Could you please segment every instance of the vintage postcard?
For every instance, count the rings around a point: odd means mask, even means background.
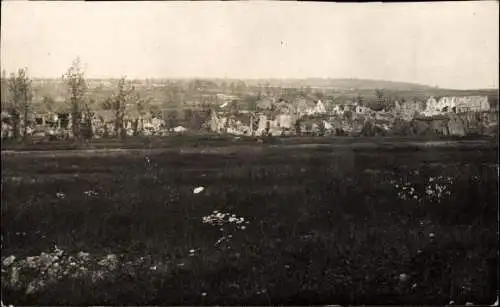
[[[103,306],[228,305],[498,305],[498,180],[499,1],[392,3],[352,3],[256,1],[2,1],[1,18],[1,226],[2,306],[33,305]]]

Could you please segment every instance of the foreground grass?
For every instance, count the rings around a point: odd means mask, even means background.
[[[258,151],[227,152],[219,154],[137,151],[118,155],[17,155],[3,157],[2,214],[3,258],[14,254],[18,259],[2,268],[2,292],[8,304],[74,305],[97,304],[124,305],[217,304],[221,305],[308,304],[445,304],[452,300],[458,303],[490,304],[494,302],[497,277],[496,246],[498,179],[497,153],[493,151],[426,150],[360,151],[320,148],[287,149],[266,147]],[[214,210],[234,214],[248,221],[243,230],[227,222],[221,227],[201,222],[203,217],[213,214]],[[62,274],[38,290],[26,291],[31,280],[60,272]],[[440,177],[452,179],[442,183],[450,193],[440,193],[433,187],[428,194],[431,179]],[[26,268],[25,258],[47,252],[39,261],[44,268]],[[55,262],[59,267],[70,266],[76,262],[86,274],[74,274],[53,269]],[[50,256],[55,244],[64,251],[64,256]],[[12,283],[12,270],[16,265],[20,267],[18,280]],[[193,194],[193,187],[206,187],[200,194]],[[414,192],[407,194],[410,182]],[[90,253],[84,259],[80,252]]]

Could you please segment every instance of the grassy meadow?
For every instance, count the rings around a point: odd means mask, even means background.
[[[349,142],[319,146],[294,144],[261,144],[231,143],[215,146],[213,141],[190,146],[177,144],[165,149],[15,152],[2,152],[1,232],[2,236],[2,295],[4,303],[17,305],[235,305],[368,304],[437,304],[458,303],[491,304],[496,300],[497,278],[498,146],[413,146],[406,143],[351,146]]]

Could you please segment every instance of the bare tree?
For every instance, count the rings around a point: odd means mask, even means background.
[[[134,135],[137,135],[139,132],[139,128],[138,130],[139,125],[139,121],[140,119],[140,124],[141,130],[142,131],[144,124],[144,118],[149,110],[150,110],[151,104],[151,98],[145,99],[141,99],[137,93],[134,98],[135,102],[135,106],[139,115],[139,119],[136,119],[136,123],[134,125]]]
[[[87,90],[87,85],[84,77],[84,73],[79,56],[73,62],[71,66],[63,76],[63,80],[64,80],[68,88],[68,93],[71,111],[72,119],[72,131],[75,138],[80,139],[81,137],[81,129],[82,112],[85,102],[85,94]]]
[[[88,103],[85,102],[84,104],[85,120],[84,124],[85,128],[84,138],[88,140],[93,138],[93,128],[92,124],[95,113],[93,112]],[[91,105],[95,105],[95,101],[91,101]]]
[[[29,124],[29,115],[31,110],[32,96],[32,91],[31,82],[26,68],[18,69],[17,75],[12,73],[8,82],[8,88],[11,95],[11,100],[8,106],[8,111],[12,118],[14,140],[19,140],[19,130],[21,127],[21,115],[23,115],[23,135],[25,139],[27,136],[27,131]]]
[[[3,69],[1,75],[1,80],[0,78],[1,86],[0,91],[1,91],[0,95],[0,99],[2,110],[6,107],[8,99],[7,100],[8,92],[8,81],[7,74],[5,69]]]
[[[126,95],[127,95],[125,86],[126,86],[125,82],[125,78],[121,78],[117,84],[117,92],[115,95],[113,103],[113,109],[115,113],[115,134],[123,138],[125,137],[124,123],[124,119],[126,104]]]
[[[126,131],[124,125],[124,121],[126,109],[128,104],[135,104],[139,98],[135,91],[135,88],[130,86],[126,83],[126,79],[123,77],[118,81],[117,86],[117,91],[112,102],[113,102],[113,109],[115,112],[115,133],[120,136],[120,138],[124,139],[126,135]]]
[[[178,110],[174,109],[172,109],[168,111],[166,115],[165,123],[167,126],[168,127],[172,128],[178,125],[179,123],[179,119]]]

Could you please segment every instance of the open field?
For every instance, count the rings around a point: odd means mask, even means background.
[[[301,146],[315,144],[338,146],[345,148],[351,148],[368,147],[374,149],[380,148],[401,147],[406,148],[424,146],[428,144],[440,145],[444,144],[448,147],[465,147],[471,149],[475,149],[498,147],[498,138],[485,136],[481,138],[475,137],[471,138],[463,137],[357,137],[342,136],[326,137],[321,136],[313,137],[294,136],[276,137],[262,137],[221,135],[205,133],[187,133],[182,135],[160,136],[142,136],[128,137],[124,140],[113,138],[94,139],[88,142],[66,141],[47,141],[17,142],[10,140],[3,140],[1,144],[2,153],[8,151],[24,152],[29,151],[43,151],[93,149],[97,150],[102,149],[106,150],[115,149],[163,149],[171,148],[175,150],[182,148],[210,148],[233,147],[237,145],[247,145],[254,146],[259,145],[256,140],[261,140],[263,144],[282,145],[297,145]]]
[[[6,303],[17,305],[176,305],[381,304],[447,304],[451,299],[457,303],[492,304],[496,299],[497,276],[498,145],[482,142],[428,143],[421,141],[359,141],[301,142],[290,139],[269,144],[204,140],[181,146],[180,138],[161,148],[118,150],[2,152],[2,294]],[[206,188],[196,195],[192,190],[199,186]]]

